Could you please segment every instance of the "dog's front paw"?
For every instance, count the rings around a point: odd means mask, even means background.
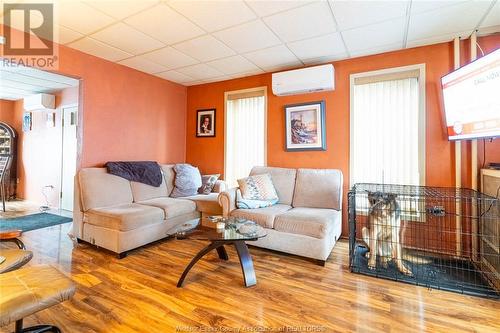
[[[375,260],[369,260],[368,263],[368,268],[371,270],[375,270],[376,268],[376,264]]]

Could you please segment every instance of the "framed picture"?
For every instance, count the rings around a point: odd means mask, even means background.
[[[197,116],[196,137],[215,137],[215,119],[216,109],[204,109],[200,110],[197,110]]]
[[[288,151],[326,150],[325,105],[324,101],[314,102],[290,105],[285,105],[285,150]]]
[[[32,127],[32,113],[30,112],[24,112],[23,116],[23,120],[22,125],[23,132],[27,132],[31,131]]]

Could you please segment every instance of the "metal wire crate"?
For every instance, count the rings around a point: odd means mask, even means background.
[[[464,189],[401,185],[373,184],[362,183],[354,185],[348,196],[349,226],[350,268],[352,272],[439,289],[492,298],[500,298],[500,200],[470,189]]]

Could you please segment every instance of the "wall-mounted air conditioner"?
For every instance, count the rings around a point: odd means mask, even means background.
[[[272,89],[274,94],[278,96],[300,94],[324,91],[331,91],[335,89],[334,72],[334,68],[332,64],[323,65],[276,73],[272,73]]]
[[[41,93],[40,94],[32,95],[24,98],[24,109],[27,111],[33,111],[50,109],[54,109],[55,107],[55,96],[53,95]]]

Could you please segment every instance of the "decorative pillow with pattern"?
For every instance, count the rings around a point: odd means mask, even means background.
[[[213,175],[203,175],[202,178],[202,186],[198,189],[198,193],[201,194],[205,194],[207,195],[211,193],[217,181],[220,176],[220,174],[215,174]]]
[[[238,183],[243,199],[250,200],[273,200],[278,199],[277,193],[272,181],[270,174],[263,174],[251,176],[238,180]]]
[[[240,190],[238,189],[236,192],[236,207],[240,209],[253,209],[269,207],[275,204],[280,200],[277,198],[270,200],[253,200],[245,199],[243,198]]]

